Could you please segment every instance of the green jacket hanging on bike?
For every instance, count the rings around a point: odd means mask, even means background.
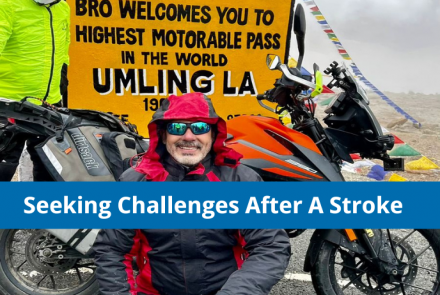
[[[0,0],[0,97],[17,100],[21,100],[24,96],[33,96],[44,100],[52,104],[59,103],[67,87],[67,66],[69,62],[68,51],[70,40],[70,10],[68,5],[65,1],[53,0]]]

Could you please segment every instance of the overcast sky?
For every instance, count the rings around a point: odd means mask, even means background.
[[[383,91],[404,92],[412,91],[429,94],[440,93],[440,0],[314,0],[344,47],[367,79]],[[309,7],[301,0],[296,1],[304,6],[307,22],[306,45],[306,52],[303,65],[311,71],[313,62],[317,63],[323,71],[333,59],[341,62],[342,58],[338,54],[336,48],[323,31],[310,11]],[[297,58],[296,43],[292,45],[291,55]]]

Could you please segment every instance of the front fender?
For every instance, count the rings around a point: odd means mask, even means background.
[[[325,231],[329,231],[327,230],[315,230],[315,231],[310,240],[309,246],[306,255],[304,263],[303,270],[306,272],[310,272],[312,268],[316,262],[317,258],[319,255],[320,250],[325,241],[322,237]]]
[[[354,242],[350,242],[342,231],[343,230],[328,229],[324,230],[316,230],[312,236],[310,242],[306,255],[303,270],[306,272],[310,272],[312,268],[315,264],[319,255],[321,249],[324,243],[331,243],[338,246],[341,246],[354,252],[363,255],[368,252],[359,244]]]

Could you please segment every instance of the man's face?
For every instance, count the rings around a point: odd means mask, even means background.
[[[194,135],[190,128],[187,129],[184,135],[173,135],[165,131],[162,138],[163,143],[164,143],[169,154],[179,163],[186,166],[194,166],[200,163],[206,156],[210,151],[212,146],[213,140],[213,134],[211,129],[208,133],[198,135]],[[187,123],[191,123],[190,121],[182,120],[176,120],[171,122]]]

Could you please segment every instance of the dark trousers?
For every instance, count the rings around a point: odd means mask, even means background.
[[[0,181],[11,181],[19,164],[19,160],[23,151],[26,142],[28,152],[33,163],[33,175],[34,181],[53,181],[53,179],[48,172],[45,167],[38,155],[34,147],[39,144],[45,140],[45,138],[39,137],[32,135],[22,135],[16,139],[16,145],[12,149],[7,151],[0,154]],[[0,118],[0,123],[5,123],[5,118]]]

